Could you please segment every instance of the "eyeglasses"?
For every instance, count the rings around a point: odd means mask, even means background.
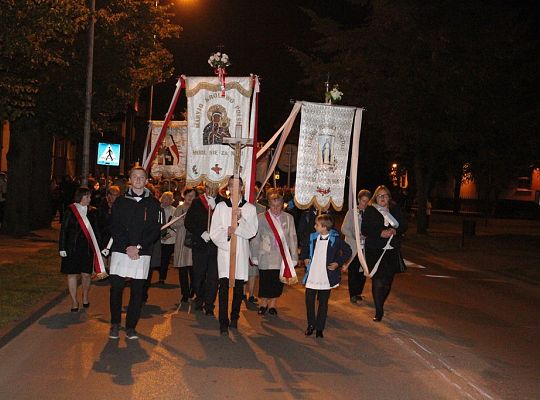
[[[389,194],[380,194],[375,197],[379,198],[388,198],[390,197]]]

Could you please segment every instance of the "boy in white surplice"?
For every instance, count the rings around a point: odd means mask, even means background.
[[[349,259],[352,253],[350,246],[340,238],[339,234],[333,227],[333,219],[329,214],[318,215],[315,221],[316,232],[311,234],[308,244],[302,248],[301,256],[307,267],[304,283],[306,287],[305,297],[308,323],[305,335],[310,336],[316,329],[316,337],[323,338],[323,332],[327,316],[329,296],[332,288],[339,286],[341,275],[340,267]],[[318,298],[318,310],[315,314],[315,306],[316,298]]]
[[[222,335],[227,335],[229,327],[236,328],[243,294],[244,282],[248,280],[249,262],[250,253],[249,240],[256,235],[258,227],[257,213],[254,205],[246,202],[243,195],[238,205],[238,225],[235,230],[231,227],[232,205],[230,198],[217,204],[212,218],[210,230],[210,238],[218,248],[219,300],[219,313],[220,331]],[[231,311],[230,322],[228,316],[229,277],[230,257],[230,240],[232,234],[237,235],[235,282]],[[233,179],[228,182],[230,194],[233,189]],[[239,183],[242,187],[242,179]]]

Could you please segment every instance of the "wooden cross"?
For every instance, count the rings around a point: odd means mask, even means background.
[[[241,150],[248,146],[253,145],[253,138],[241,138],[241,126],[236,126],[235,138],[231,138],[227,137],[223,138],[223,143],[229,144],[234,150],[233,188],[231,194],[232,214],[230,226],[235,230],[238,224],[238,205],[240,198],[239,176],[240,170]],[[232,288],[235,286],[236,258],[237,250],[237,236],[233,233],[230,240],[230,256],[229,279],[229,287]]]

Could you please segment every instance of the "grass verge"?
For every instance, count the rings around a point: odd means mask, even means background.
[[[0,270],[0,329],[10,323],[24,319],[28,312],[46,296],[52,293],[59,293],[66,288],[65,278],[59,271],[59,258],[56,249],[42,249],[36,254],[18,262],[3,265]]]

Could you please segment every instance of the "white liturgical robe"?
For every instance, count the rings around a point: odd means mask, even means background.
[[[235,279],[247,281],[248,277],[250,250],[249,240],[257,234],[258,224],[256,209],[254,205],[249,203],[244,203],[241,208],[241,217],[238,222],[238,226],[235,232],[237,236],[236,265]],[[216,205],[212,219],[210,230],[210,238],[218,248],[218,253],[217,257],[219,278],[229,278],[230,245],[230,241],[228,237],[228,228],[231,224],[232,208],[229,201],[222,201]]]

